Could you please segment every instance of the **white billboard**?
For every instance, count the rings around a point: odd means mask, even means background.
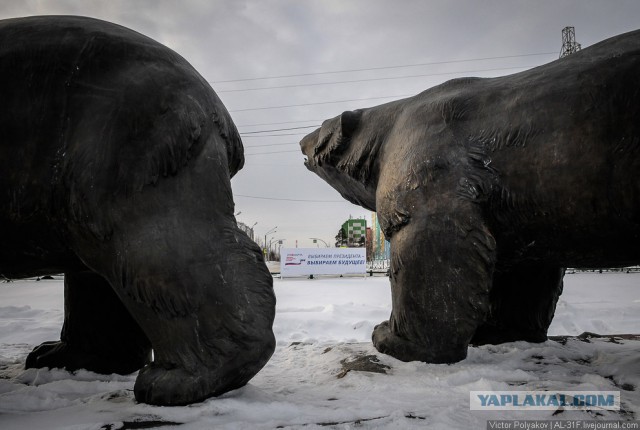
[[[362,274],[366,273],[366,248],[281,248],[281,276],[330,275],[355,274]]]

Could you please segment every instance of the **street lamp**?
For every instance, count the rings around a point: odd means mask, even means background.
[[[272,251],[271,249],[272,247],[272,243],[274,246],[274,248],[276,244],[280,243],[286,239],[270,239],[268,249],[269,253],[273,252]],[[274,254],[275,253],[275,249],[274,250]]]
[[[274,227],[265,233],[264,244],[264,251],[266,259],[268,259],[267,244],[267,235],[276,231],[277,227],[276,225],[275,227]]]
[[[316,241],[321,241],[328,249],[329,245],[323,240],[318,238],[308,238],[317,242],[316,243],[318,242]],[[318,246],[319,248],[319,245]]]
[[[254,228],[257,224],[259,222],[255,222],[251,227],[250,229],[251,239],[255,241]]]

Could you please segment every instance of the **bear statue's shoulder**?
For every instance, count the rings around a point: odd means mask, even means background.
[[[66,155],[55,159],[58,171],[63,172],[81,185],[91,180],[99,190],[138,190],[157,181],[159,177],[175,174],[178,170],[187,169],[189,160],[197,158],[205,145],[219,145],[226,151],[229,175],[233,175],[242,167],[244,160],[241,139],[226,108],[205,79],[180,55],[164,45],[135,31],[113,23],[91,18],[75,16],[35,16],[0,21],[0,89],[11,96],[4,99],[5,108],[21,113],[22,117],[12,123],[22,137],[30,134],[20,125],[30,123],[38,112],[46,112],[46,129],[41,126],[36,136],[20,145],[52,146],[51,153]],[[39,139],[48,133],[63,138]],[[91,165],[100,165],[100,169],[85,169]]]

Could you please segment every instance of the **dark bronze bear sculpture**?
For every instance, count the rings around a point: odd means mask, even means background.
[[[8,279],[56,273],[65,273],[65,319],[60,341],[41,344],[27,358],[27,367],[84,368],[102,373],[128,373],[141,369],[134,387],[136,400],[152,404],[179,405],[200,401],[244,385],[266,364],[275,347],[272,325],[276,308],[271,279],[259,249],[236,225],[230,179],[245,163],[240,137],[225,107],[204,78],[181,56],[151,39],[118,25],[81,17],[43,16],[0,21],[0,245],[0,274]]]
[[[563,286],[564,267],[622,267],[640,262],[640,30],[611,38],[560,60],[514,75],[490,79],[468,78],[452,80],[409,98],[366,109],[351,111],[324,122],[321,128],[305,137],[300,143],[308,169],[316,173],[351,202],[377,212],[380,223],[391,243],[392,312],[389,320],[375,327],[372,339],[376,348],[399,359],[441,363],[456,362],[466,357],[468,345],[517,341],[544,342]]]

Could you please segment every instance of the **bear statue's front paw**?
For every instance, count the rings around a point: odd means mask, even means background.
[[[376,349],[380,352],[391,356],[404,362],[415,361],[421,361],[429,363],[452,363],[457,362],[466,358],[467,352],[466,344],[463,348],[454,346],[444,351],[436,351],[432,348],[411,341],[401,337],[392,332],[389,321],[385,321],[375,327],[372,336],[372,341]]]
[[[101,351],[91,352],[86,349],[64,341],[52,341],[41,344],[27,356],[25,368],[63,368],[69,371],[83,369],[102,374],[111,374],[115,373],[125,375],[137,371],[147,363],[149,358],[148,354],[131,354],[127,352],[118,351],[114,348],[107,351]]]
[[[250,378],[243,377],[242,369],[238,369],[234,374],[221,375],[221,372],[202,367],[192,371],[179,367],[166,368],[156,363],[151,363],[141,370],[135,382],[134,391],[135,397],[138,402],[161,406],[181,406],[202,401],[213,396],[217,396],[234,389],[244,386]]]
[[[100,373],[114,373],[112,372],[105,372],[100,369],[96,368],[95,364],[99,357],[79,350],[66,342],[62,341],[51,341],[43,343],[34,349],[27,357],[25,368],[63,368],[69,371],[74,371],[82,368]]]

